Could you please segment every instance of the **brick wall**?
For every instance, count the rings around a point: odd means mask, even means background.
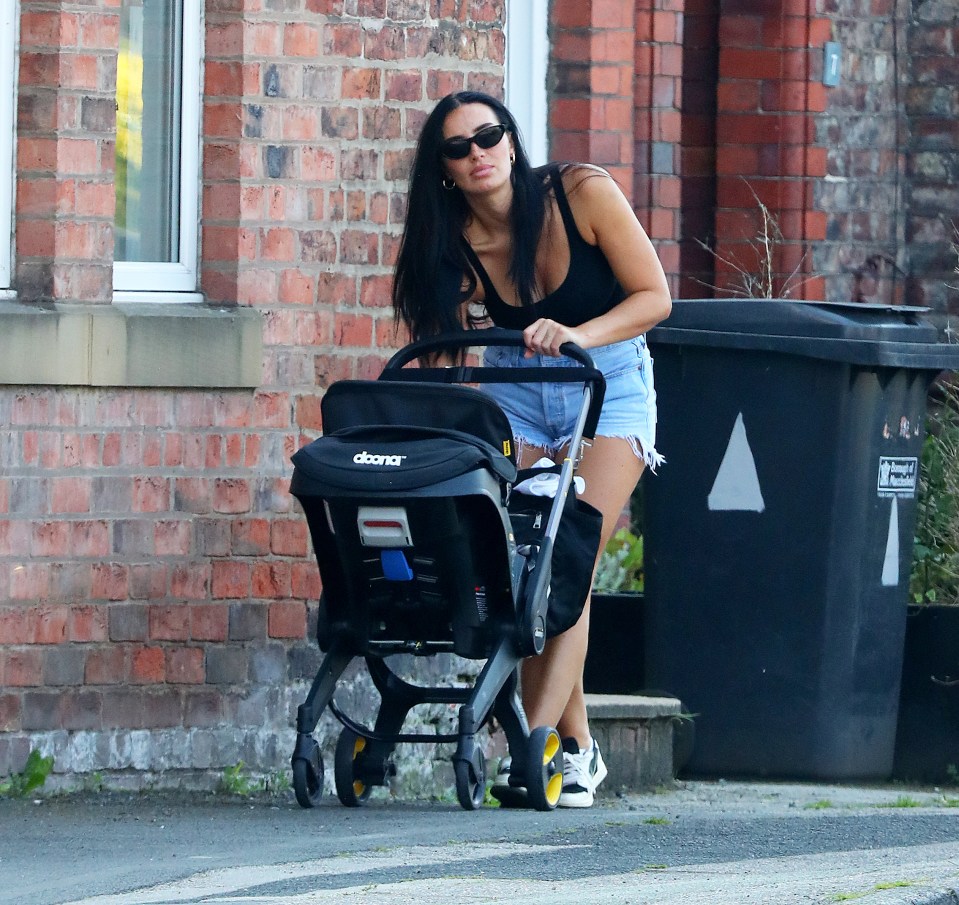
[[[874,4],[876,16],[861,17],[861,4],[841,0],[831,5],[831,37],[842,45],[843,61],[840,86],[827,89],[827,109],[818,121],[818,141],[827,148],[827,179],[818,184],[814,203],[828,216],[827,237],[816,250],[815,265],[827,275],[827,294],[832,299],[895,302],[904,301],[902,274],[908,270],[908,254],[905,245],[905,209],[909,199],[905,187],[905,162],[909,131],[903,105],[909,74],[906,28],[909,4],[886,2]]]
[[[68,301],[108,302],[112,292],[113,194],[116,60],[120,16],[110,4],[99,10],[89,3],[21,1],[20,62],[16,157],[18,162],[16,280],[19,297],[24,300],[49,299]]]
[[[553,159],[590,162],[605,167],[628,195],[632,194],[634,169],[633,127],[635,30],[632,4],[615,0],[553,0],[550,16],[551,67],[550,155]]]
[[[920,5],[905,29],[909,79],[901,98],[909,126],[907,147],[905,238],[908,245],[908,272],[906,298],[910,303],[927,305],[940,312],[952,315],[959,315],[959,277],[956,273],[957,253],[951,245],[959,245],[959,132],[959,8],[953,2],[931,2]]]
[[[682,192],[684,125],[683,113],[686,87],[683,69],[683,43],[686,24],[685,2],[639,0],[636,5],[634,108],[635,124],[634,134],[637,168],[634,179],[637,214],[647,231],[657,239],[657,248],[665,270],[672,275],[676,290],[675,275],[682,272],[679,250],[683,235]]]
[[[747,294],[819,298],[821,289],[811,277],[811,244],[825,237],[825,217],[812,208],[813,190],[825,173],[825,152],[815,137],[815,116],[826,106],[821,77],[821,47],[829,32],[829,21],[810,13],[808,0],[791,0],[760,4],[738,0],[723,5],[719,28],[719,81],[717,95],[717,191],[715,233],[716,268],[715,285],[723,289],[730,287],[743,295],[744,275],[770,287]],[[771,254],[771,268],[762,264],[768,249]]]
[[[250,391],[3,387],[0,393],[0,595],[0,775],[19,768],[32,744],[56,755],[59,773],[97,770],[141,779],[163,769],[198,780],[240,759],[264,770],[284,765],[292,743],[292,710],[319,662],[310,627],[319,587],[304,525],[287,492],[290,453],[321,429],[316,392],[339,378],[374,375],[396,343],[386,297],[404,209],[404,180],[418,126],[437,97],[463,86],[502,91],[505,0],[236,0],[206,3],[201,287],[213,303],[254,307],[263,313],[265,348],[261,386]],[[892,0],[634,0],[553,0],[550,128],[554,158],[585,159],[611,168],[659,248],[677,296],[702,296],[734,276],[696,243],[716,238],[718,254],[750,261],[759,196],[783,230],[775,266],[778,276],[823,274],[797,292],[807,298],[926,302],[942,313],[959,310],[949,233],[957,205],[957,11],[951,2],[897,3]],[[113,98],[117,41],[116,3],[22,0],[19,88],[16,279],[20,300],[109,303],[111,295]],[[830,38],[844,44],[843,81],[831,90],[821,85],[822,43]],[[369,688],[358,684],[344,692],[356,704],[367,701]]]
[[[468,87],[502,93],[504,44],[502,0],[252,0],[207,4],[202,154],[202,288],[212,302],[256,307],[263,312],[265,352],[261,387],[240,391],[0,387],[0,680],[0,776],[21,767],[31,746],[55,755],[57,775],[95,771],[135,786],[165,771],[163,783],[203,783],[239,759],[255,770],[284,769],[293,746],[293,712],[320,660],[310,630],[320,586],[304,523],[288,491],[291,453],[320,430],[316,390],[341,377],[373,375],[396,344],[388,311],[389,275],[403,218],[405,179],[417,130],[434,101],[451,90]],[[112,252],[112,150],[117,21],[115,4],[25,2],[21,29],[17,209],[17,287],[22,298],[109,302]],[[367,685],[346,683],[344,693],[366,718],[372,695]],[[319,736],[324,743],[332,728],[324,720]]]

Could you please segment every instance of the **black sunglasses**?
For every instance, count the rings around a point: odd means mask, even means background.
[[[457,160],[466,158],[469,154],[473,143],[482,149],[487,150],[497,145],[509,129],[507,125],[501,123],[482,128],[469,138],[463,138],[459,137],[446,140],[442,143],[440,149],[442,156],[450,159]]]

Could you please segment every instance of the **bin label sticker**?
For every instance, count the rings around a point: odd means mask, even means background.
[[[895,587],[899,585],[900,576],[899,567],[900,552],[899,537],[898,496],[892,495],[891,508],[887,539],[881,577],[881,586],[886,587]]]
[[[918,484],[919,468],[919,461],[917,457],[880,457],[879,464],[877,492],[879,497],[886,498],[891,496],[898,497],[913,498],[916,494]]]
[[[754,457],[747,438],[742,412],[739,412],[729,442],[707,501],[709,511],[741,511],[764,512],[765,504],[758,478]]]

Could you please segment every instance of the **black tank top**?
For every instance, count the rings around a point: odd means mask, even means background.
[[[487,313],[495,325],[502,328],[521,330],[540,318],[548,318],[570,327],[575,327],[607,312],[624,299],[626,295],[600,248],[587,243],[578,230],[565,192],[558,166],[550,170],[550,179],[567,235],[570,253],[569,270],[563,282],[552,292],[528,306],[511,305],[501,298],[475,252],[464,238],[463,244],[466,255],[483,286]]]

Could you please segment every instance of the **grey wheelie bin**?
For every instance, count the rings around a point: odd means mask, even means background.
[[[655,366],[660,421],[657,445],[668,461],[645,486],[646,642],[647,684],[678,696],[696,719],[696,744],[686,770],[689,775],[783,777],[802,779],[882,779],[892,770],[919,468],[928,386],[941,370],[959,368],[959,346],[938,343],[936,329],[917,308],[769,300],[694,300],[676,302],[671,317],[648,335]]]

